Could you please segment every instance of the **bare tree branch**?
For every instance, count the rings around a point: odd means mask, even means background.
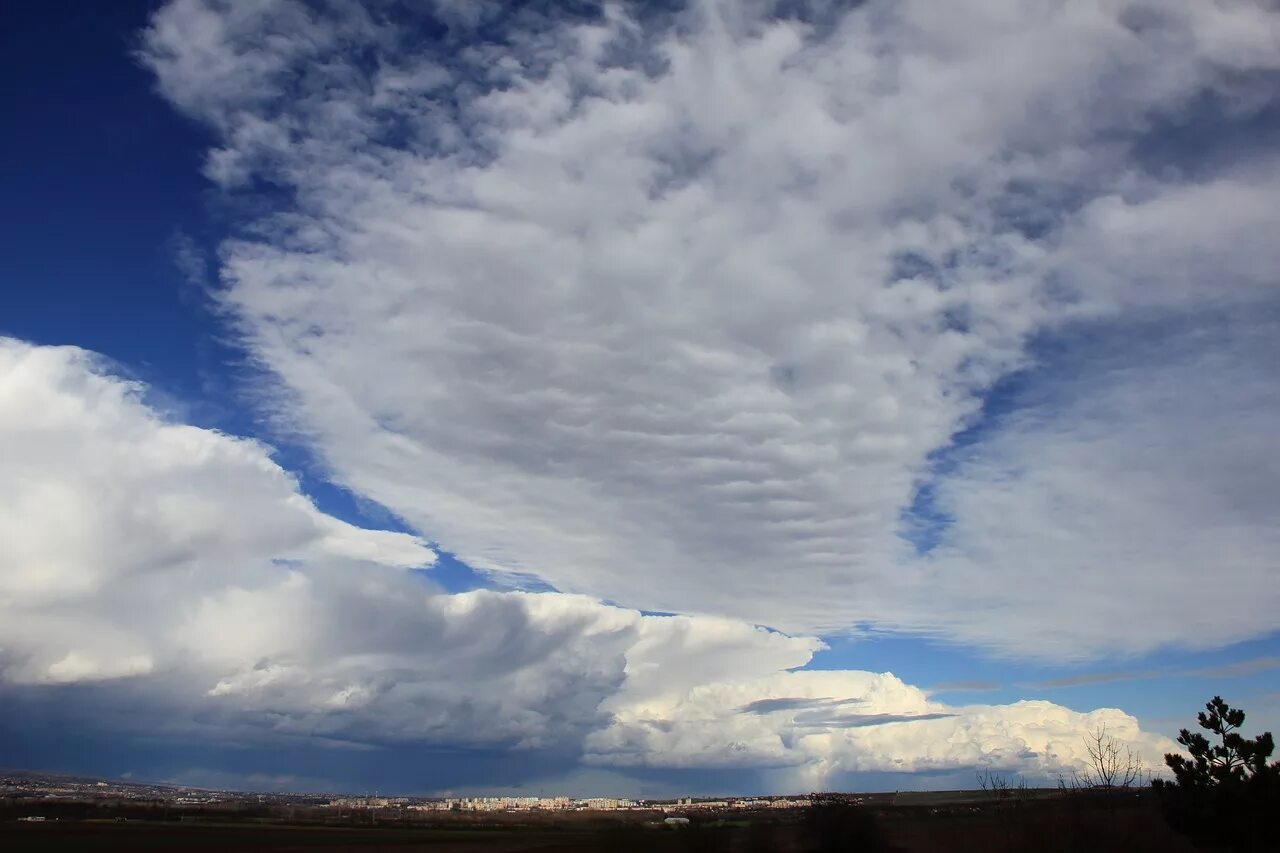
[[[1086,737],[1085,746],[1089,761],[1087,767],[1080,771],[1073,771],[1073,787],[1112,789],[1132,787],[1141,780],[1144,768],[1141,760],[1131,747],[1108,734],[1104,725]]]

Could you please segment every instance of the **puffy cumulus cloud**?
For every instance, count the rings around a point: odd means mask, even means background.
[[[489,591],[442,595],[409,568],[431,564],[432,552],[410,535],[358,529],[318,512],[261,444],[175,422],[148,407],[141,386],[111,374],[100,360],[77,348],[38,347],[5,338],[0,345],[0,469],[4,550],[0,554],[0,694],[64,696],[63,715],[84,714],[84,725],[139,729],[214,743],[297,743],[365,750],[389,743],[512,748],[575,756],[621,767],[784,767],[811,781],[844,769],[955,768],[990,760],[1036,772],[1075,761],[1068,743],[1100,720],[1131,743],[1155,743],[1118,711],[1081,715],[1046,703],[951,709],[887,673],[797,672],[823,644],[721,617],[645,615],[579,595]]]
[[[1085,735],[1102,730],[1131,747],[1145,767],[1162,767],[1162,754],[1177,748],[1167,737],[1142,732],[1134,718],[1112,708],[1082,714],[1045,701],[1022,701],[1010,705],[954,707],[930,700],[925,693],[888,673],[803,671],[762,674],[758,679],[709,682],[665,703],[631,700],[624,690],[612,704],[615,709],[612,725],[589,736],[587,760],[601,764],[670,767],[725,766],[786,768],[797,786],[818,787],[837,774],[871,771],[936,772],[983,766],[1016,769],[1030,777],[1043,778],[1088,765]]]
[[[257,4],[175,0],[155,14],[141,53],[168,99],[218,131],[207,173],[230,188],[285,187],[284,202],[223,248],[223,292],[247,348],[281,385],[282,416],[314,445],[337,480],[388,507],[475,567],[535,574],[561,589],[655,610],[717,613],[794,631],[834,631],[864,622],[987,644],[1005,653],[1068,655],[1200,640],[1181,626],[1203,621],[1199,590],[1182,582],[1205,551],[1231,553],[1237,533],[1257,548],[1256,518],[1223,510],[1198,551],[1168,548],[1167,531],[1194,529],[1210,498],[1203,478],[1175,482],[1189,497],[1177,511],[1165,500],[1184,464],[1175,458],[1162,490],[1116,474],[1140,459],[1150,415],[1119,399],[1105,464],[1073,465],[1085,439],[1066,436],[1048,471],[1028,444],[998,483],[1020,527],[957,506],[947,552],[923,559],[902,534],[935,455],[978,418],[992,384],[1035,361],[1027,342],[1097,322],[1255,308],[1276,301],[1277,155],[1246,131],[1275,122],[1280,20],[1268,3],[1051,2],[1047,0],[798,4],[698,2],[666,15],[618,4],[573,19],[438,4],[449,31],[436,39],[385,6],[279,0]],[[1054,508],[1118,486],[1143,520],[1099,539]],[[1275,629],[1273,598],[1252,560],[1221,564],[1224,586],[1261,604],[1232,619],[1236,636]],[[1148,571],[1132,574],[1123,625],[1103,632],[1088,617],[1104,579],[1167,560],[1175,585]],[[1234,462],[1164,422],[1164,449],[1187,448],[1199,465]],[[1235,378],[1227,374],[1184,386],[1189,400]],[[966,605],[927,587],[941,576]],[[1052,597],[1028,580],[1055,571]]]
[[[8,658],[4,674],[9,680],[63,682],[116,677],[151,671],[162,651],[161,636],[194,615],[179,608],[266,578],[278,581],[290,575],[280,561],[318,561],[335,566],[369,563],[398,567],[429,566],[435,555],[416,538],[402,534],[359,529],[319,512],[259,443],[167,420],[141,402],[142,386],[109,374],[96,356],[73,347],[39,347],[3,337],[0,341],[0,433],[5,451],[0,461],[0,542],[0,609],[8,614],[0,628],[0,639]],[[192,647],[242,643],[245,637],[225,637],[225,626],[190,637]],[[268,611],[247,630],[282,630]]]

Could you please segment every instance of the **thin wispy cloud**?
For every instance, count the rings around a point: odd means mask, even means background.
[[[1029,687],[1049,689],[1071,687],[1164,677],[1172,674],[1166,671],[1147,671],[1143,672],[1118,672],[1088,673],[1061,677],[1033,683],[1025,685]]]
[[[795,711],[829,707],[836,707],[861,702],[858,698],[839,699],[829,698],[781,697],[757,700],[746,705],[739,710],[743,713],[754,714],[766,714],[787,711]]]
[[[1170,678],[1185,678],[1226,679],[1250,676],[1280,667],[1280,657],[1268,656],[1228,664],[1186,669],[1174,667],[1150,670],[1086,673],[1056,678],[1024,685],[1035,688],[1057,688],[1125,681]]]
[[[920,714],[825,714],[821,712],[813,712],[797,716],[796,724],[801,726],[827,728],[861,728],[892,724],[955,718],[957,714],[940,712]]]
[[[173,264],[187,286],[187,290],[203,295],[210,286],[210,271],[209,260],[205,253],[191,236],[182,230],[174,232],[170,240],[170,251]]]
[[[1193,676],[1208,678],[1230,678],[1247,676],[1280,668],[1280,657],[1269,656],[1218,666],[1205,667],[1190,671]]]
[[[980,680],[962,680],[958,681],[943,682],[930,687],[930,693],[957,692],[988,692],[1000,689],[1001,685],[996,682]]]

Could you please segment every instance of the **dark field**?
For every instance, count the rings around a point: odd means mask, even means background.
[[[1189,851],[1195,849],[1165,825],[1154,798],[1145,794],[1111,798],[1049,797],[1017,804],[949,806],[873,806],[791,810],[784,812],[706,814],[696,816],[689,826],[674,828],[655,825],[662,813],[631,813],[625,816],[546,816],[478,822],[331,826],[273,820],[239,821],[220,815],[189,815],[182,819],[61,819],[37,823],[6,821],[0,824],[0,851],[188,850],[265,851],[345,850],[358,851],[394,849],[468,853],[514,853],[518,851],[722,851],[728,853],[827,851],[981,851],[987,853],[1010,851]]]
[[[484,853],[507,853],[513,851],[593,850],[591,839],[578,834],[536,828],[499,830],[412,828],[360,828],[276,825],[239,825],[188,823],[101,822],[93,821],[77,822],[61,821],[41,824],[11,823],[0,825],[0,849],[7,851],[138,850],[300,851],[311,850],[355,851],[398,849]]]

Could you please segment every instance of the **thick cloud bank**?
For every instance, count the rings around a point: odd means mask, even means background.
[[[259,443],[165,420],[140,402],[141,386],[105,374],[94,355],[75,348],[36,347],[0,337],[0,434],[2,438],[0,509],[0,605],[11,613],[0,627],[7,681],[57,683],[148,673],[160,665],[156,658],[180,625],[195,625],[204,611],[246,585],[287,582],[292,560],[338,567],[371,564],[404,567],[429,565],[435,555],[410,535],[357,529],[318,511]],[[252,644],[254,632],[288,632],[283,619],[253,619],[244,633],[196,632],[171,654],[219,655],[222,645]]]
[[[0,339],[0,477],[4,550],[0,551],[0,693],[95,688],[93,703],[63,709],[84,727],[198,735],[207,743],[275,743],[292,738],[356,750],[408,743],[551,751],[614,767],[785,767],[798,785],[816,784],[842,770],[958,769],[984,763],[1047,775],[1079,764],[1084,734],[1100,725],[1134,745],[1154,767],[1168,740],[1139,731],[1136,720],[1114,709],[1081,714],[1047,703],[950,708],[885,672],[796,672],[822,644],[717,617],[652,616],[568,594],[479,591],[449,596],[434,590],[414,568],[431,564],[432,554],[412,536],[357,529],[316,511],[260,444],[167,420],[144,403],[139,385],[113,377],[90,353]]]
[[[1275,549],[1276,476],[1251,478],[1251,505],[1221,500],[1236,471],[1276,469],[1262,439],[1277,428],[1276,402],[1217,390],[1256,382],[1276,357],[1275,345],[1197,350],[1196,317],[1235,317],[1254,338],[1277,296],[1280,163],[1265,141],[1279,111],[1280,17],[1265,2],[1050,2],[1046,0],[780,4],[699,2],[667,15],[622,3],[571,21],[481,4],[468,16],[443,3],[432,24],[384,4],[175,0],[155,14],[141,53],[171,103],[216,130],[208,177],[256,200],[245,237],[223,245],[223,295],[248,349],[286,391],[281,415],[312,442],[337,481],[389,507],[424,535],[483,570],[533,573],[558,588],[654,610],[721,614],[793,631],[837,631],[864,623],[943,636],[1012,654],[1075,657],[1244,638],[1277,628],[1280,599],[1264,554]],[[1062,337],[1064,364],[1087,370],[1099,335],[1125,336],[1142,323],[1184,323],[1189,334],[1167,338],[1175,365],[1221,360],[1222,371],[1164,369],[1159,357],[1094,377],[1109,408],[1099,409],[1091,383],[1063,384],[1044,418],[1003,421],[957,478],[933,463],[979,415],[996,382],[1037,362],[1033,341]],[[924,485],[951,509],[936,554],[912,538]],[[1201,575],[1210,563],[1218,587],[1251,604],[1203,631]],[[1151,384],[1177,395],[1152,401]]]

